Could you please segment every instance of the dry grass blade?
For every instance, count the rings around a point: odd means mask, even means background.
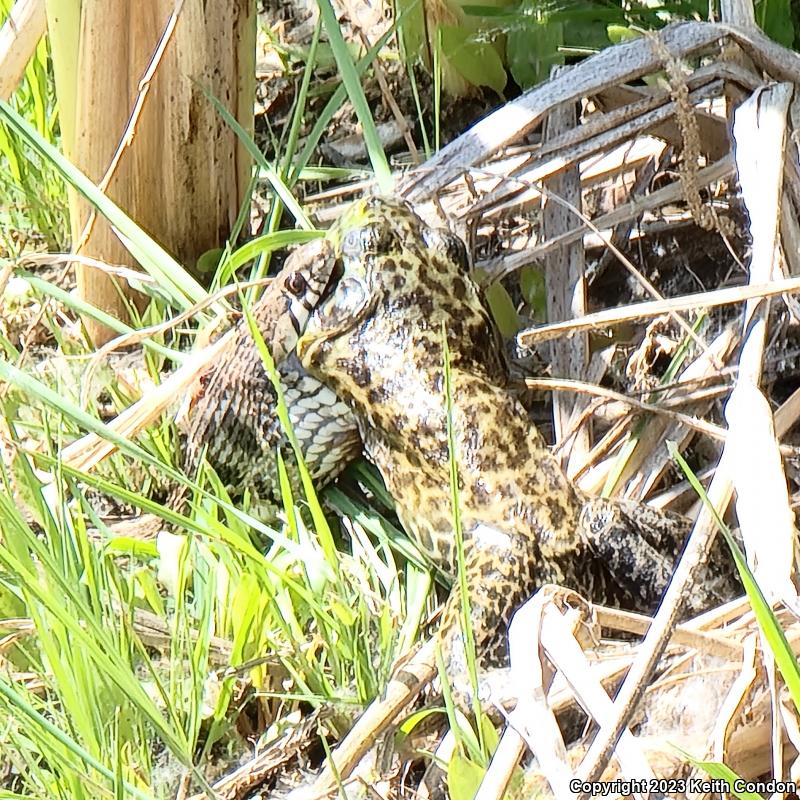
[[[663,442],[671,441],[682,453],[694,436],[693,428],[677,418],[668,424],[665,417],[648,426],[642,438],[650,441],[650,450],[641,440],[620,479],[619,484],[636,472],[637,496],[646,498],[652,488],[659,483],[668,470],[668,463],[664,457]],[[688,384],[718,375],[722,366],[727,363],[734,350],[737,340],[733,327],[729,326],[712,341],[709,346],[681,371],[677,382]],[[665,403],[672,399],[682,399],[690,403],[689,408],[695,415],[708,413],[715,398],[710,396],[706,400],[694,401],[691,392],[684,397],[677,391],[668,390],[658,396],[661,403]]]
[[[800,388],[797,388],[779,407],[774,414],[774,423],[776,435],[780,438],[793,426],[800,416]]]
[[[411,201],[418,202],[430,197],[472,165],[484,160],[507,144],[521,137],[541,121],[543,115],[556,105],[593,95],[607,86],[623,83],[661,69],[660,59],[645,39],[637,39],[606,50],[579,64],[559,79],[541,84],[482,120],[457,140],[444,148],[404,182],[402,192]],[[721,32],[714,26],[702,23],[685,23],[665,28],[660,36],[670,51],[678,56],[687,56],[714,47]]]
[[[473,800],[499,800],[505,796],[505,792],[514,771],[525,749],[525,741],[512,724],[505,729],[485,775]]]
[[[557,320],[583,315],[587,312],[586,263],[582,242],[576,242],[550,254],[545,261],[548,319]],[[543,233],[547,238],[563,234],[580,223],[569,210],[574,207],[580,208],[582,202],[581,175],[575,166],[550,178],[547,186],[548,196],[556,195],[567,202],[548,202],[544,205],[542,220]],[[587,337],[577,336],[554,341],[551,345],[551,362],[555,376],[567,378],[576,378],[585,373],[589,358]],[[553,416],[557,441],[562,441],[570,428],[570,419],[580,413],[584,402],[579,396],[555,395],[553,402]],[[545,126],[545,139],[551,139],[578,127],[575,103],[557,107],[550,115]],[[570,458],[582,458],[590,447],[589,430],[584,426],[579,429],[570,444]]]
[[[0,99],[8,101],[20,80],[41,38],[45,34],[47,20],[44,0],[17,0],[0,30]]]
[[[586,624],[588,608],[584,601],[573,594],[552,586],[546,586],[516,612],[509,628],[509,651],[512,681],[518,698],[517,705],[509,718],[509,724],[521,734],[537,758],[556,796],[573,796],[569,786],[571,771],[568,764],[566,748],[552,708],[546,700],[555,673],[551,655],[547,651],[547,643],[552,644],[553,639],[545,635],[545,629],[560,622],[558,636],[573,636],[576,630]],[[568,621],[562,617],[562,613],[569,617]]]
[[[736,509],[747,553],[757,581],[770,600],[780,599],[796,608],[797,594],[791,581],[796,532],[770,406],[759,388],[767,330],[769,303],[751,300],[746,304],[744,326],[746,336],[741,352],[739,377],[725,410],[730,432],[728,441],[732,457],[732,475],[737,494]],[[742,194],[749,210],[752,245],[750,276],[752,281],[766,282],[776,275],[776,256],[779,251],[779,224],[786,138],[786,124],[792,87],[787,84],[777,84],[757,91],[736,110],[734,126]]]
[[[312,785],[294,791],[291,795],[292,800],[310,800],[325,796],[336,789],[338,782],[347,779],[358,764],[375,744],[377,737],[391,725],[404,707],[409,704],[430,681],[436,673],[435,649],[437,640],[431,638],[410,660],[402,665],[390,681],[382,697],[374,701],[361,716],[345,738],[333,752],[330,760]]]
[[[678,645],[677,636],[672,638],[662,674],[647,689],[637,716],[640,727],[637,739],[654,773],[660,777],[685,776],[686,761],[675,749],[675,745],[700,760],[706,757],[723,759],[739,775],[754,779],[770,768],[770,753],[773,737],[771,729],[770,692],[758,660],[756,621],[745,600],[731,603],[681,626],[684,631],[701,625],[710,631],[710,641],[699,640]],[[591,682],[599,681],[605,692],[612,693],[643,647],[617,644],[593,648],[589,670]],[[553,709],[560,714],[576,704],[576,692],[572,685],[551,692],[549,700]],[[795,621],[787,624],[785,612],[782,620],[793,651],[797,653],[800,646],[800,627]],[[599,622],[612,624],[621,612],[595,607]],[[529,785],[539,786],[546,776],[540,768],[529,774]],[[582,742],[568,752],[573,765],[583,752]],[[616,767],[610,766],[605,778],[621,776]],[[637,628],[623,619],[621,629]],[[558,641],[551,652],[558,653]],[[724,641],[727,647],[716,647]]]
[[[629,321],[645,319],[672,312],[711,308],[718,306],[740,303],[749,300],[774,297],[785,293],[792,294],[800,292],[800,278],[788,278],[782,280],[739,287],[734,287],[655,301],[649,301],[589,314],[582,318],[543,326],[521,332],[518,336],[521,345],[528,346],[582,330],[600,329]]]
[[[726,329],[679,374],[676,390],[665,390],[658,392],[658,402],[645,402],[622,396],[621,401],[632,407],[655,415],[637,437],[635,450],[630,455],[621,473],[616,476],[614,488],[625,487],[627,497],[646,497],[650,489],[670,466],[664,457],[663,442],[674,441],[680,450],[696,432],[724,442],[727,434],[725,429],[698,417],[714,399],[714,395],[700,402],[680,388],[704,377],[718,374],[720,365],[727,361],[737,342],[732,329]],[[601,440],[602,449],[613,453],[601,461],[589,459],[579,474],[581,487],[591,493],[599,493],[606,486],[610,473],[619,469],[617,444],[630,442],[634,420],[630,419],[624,426],[617,426]],[[671,400],[687,404],[694,413],[690,414],[670,410],[663,407]]]
[[[745,638],[744,651],[742,655],[741,670],[724,703],[720,710],[719,720],[712,738],[712,750],[714,758],[718,761],[726,762],[726,746],[734,718],[740,714],[757,675],[755,659],[757,636],[751,635]]]
[[[648,131],[651,137],[660,135],[661,123],[674,118],[675,108],[666,92],[658,92],[634,99],[626,106],[594,115],[581,125],[542,145],[538,151],[518,165],[507,158],[507,174],[495,189],[469,206],[463,215],[472,217],[487,214],[498,216],[511,206],[516,207],[528,205],[541,194],[538,187],[540,182],[572,166],[580,164],[581,175],[585,180],[595,177],[602,167],[622,158],[630,168],[632,159],[644,161],[653,153],[647,152],[657,146],[663,152],[665,144],[652,138],[641,141],[633,138]],[[690,78],[687,83],[701,86],[690,93],[690,101],[694,104],[721,93],[721,81],[704,82],[709,80],[709,74],[701,72],[695,81]],[[720,126],[723,121],[712,117],[716,126]],[[641,146],[631,148],[631,139]],[[599,160],[590,158],[599,154]]]
[[[230,332],[192,356],[177,370],[145,397],[133,404],[109,423],[107,427],[126,438],[131,438],[146,427],[154,422],[175,402],[176,398],[184,394],[199,373],[223,351],[229,342],[233,332]],[[89,471],[99,462],[115,451],[116,446],[94,433],[90,433],[63,449],[61,455],[64,463],[82,471]]]
[[[401,193],[411,201],[420,202],[430,198],[475,164],[485,160],[505,146],[523,136],[541,121],[544,115],[559,104],[598,94],[607,88],[628,82],[656,72],[662,68],[662,59],[646,36],[603,51],[579,64],[562,77],[539,85],[486,117],[408,177],[403,183]],[[710,50],[731,39],[741,46],[761,69],[782,80],[800,81],[800,56],[770,41],[759,31],[709,23],[688,22],[670,25],[654,37],[676,59],[686,58]]]
[[[691,586],[700,564],[705,562],[715,530],[715,523],[710,512],[704,506],[651,628],[615,702],[617,713],[613,723],[602,727],[579,770],[579,776],[586,780],[596,780],[601,774],[630,715],[644,693],[646,682],[669,641],[684,595]],[[727,507],[733,488],[730,476],[734,469],[731,447],[727,443],[708,494],[710,504],[720,513]],[[740,363],[740,381],[757,386],[763,349],[763,333],[754,339],[751,352],[747,356],[747,343],[743,350],[743,359]],[[771,265],[775,250],[775,240],[773,235],[769,257],[770,271],[755,278],[763,281],[772,275]],[[739,150],[737,156],[740,162],[750,157],[750,153]],[[753,328],[745,328],[748,338]],[[772,206],[778,219],[777,206]],[[754,199],[745,197],[748,204]],[[744,165],[745,174],[749,165]]]
[[[742,652],[742,647],[737,641],[725,635],[724,630],[716,631],[714,627],[709,625],[710,630],[695,629],[692,622],[677,625],[671,640],[675,644],[704,653],[725,658],[740,659]],[[604,628],[644,637],[653,622],[651,618],[640,614],[594,605],[598,623]],[[737,614],[741,615],[743,608],[736,602]]]
[[[607,724],[613,717],[613,704],[606,690],[591,669],[583,650],[574,635],[568,635],[563,620],[558,623],[551,617],[551,624],[543,626],[541,643],[556,667],[561,671],[574,692],[579,703],[599,725]],[[655,777],[639,745],[630,732],[626,730],[621,734],[616,753],[623,775],[628,779]]]
[[[552,251],[584,237],[588,227],[577,227],[564,234],[519,251],[515,251],[502,257],[477,263],[477,266],[487,271],[495,281],[516,270],[541,258]],[[624,205],[594,220],[593,224],[594,228],[602,231],[611,230],[619,225],[638,218],[644,213],[683,199],[683,188],[676,182]],[[735,168],[733,158],[729,155],[698,171],[696,176],[698,187],[708,186],[733,175]]]

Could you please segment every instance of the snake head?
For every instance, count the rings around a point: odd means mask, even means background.
[[[295,347],[308,322],[310,315],[319,302],[332,278],[336,262],[333,244],[326,237],[312,241],[295,250],[287,259],[284,265],[257,306],[256,315],[258,326],[276,363],[282,361]]]
[[[309,242],[296,250],[288,257],[282,269],[274,278],[252,309],[254,320],[276,365],[282,363],[295,349],[299,337],[304,331],[311,312],[315,308],[332,277],[335,264],[334,249],[330,241],[322,237]],[[183,400],[175,418],[182,430],[191,431],[192,426],[205,426],[205,417],[196,410],[210,401],[204,399],[210,393],[212,398],[216,396],[215,392],[224,392],[237,378],[237,372],[248,372],[250,377],[261,374],[262,368],[259,352],[252,341],[247,320],[242,319],[238,326],[209,348],[213,355],[204,360],[202,351],[195,357],[200,365],[184,392]],[[232,362],[241,366],[232,367]]]

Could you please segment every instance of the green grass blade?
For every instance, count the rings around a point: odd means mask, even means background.
[[[407,535],[399,530],[384,518],[380,513],[369,507],[356,503],[339,489],[334,487],[325,489],[325,500],[339,513],[351,519],[377,538],[380,542],[388,545],[421,570],[435,572],[445,585],[449,587],[449,582],[444,575]]]
[[[722,793],[729,792],[741,800],[763,800],[762,796],[756,793],[741,791],[734,791],[734,783],[738,780],[742,780],[739,775],[723,763],[708,761],[702,761],[692,758],[690,754],[676,747],[681,752],[688,762],[703,770],[713,779],[723,781],[726,786]]]
[[[330,0],[319,0],[318,6],[323,23],[336,60],[343,83],[361,125],[365,143],[379,187],[383,193],[388,194],[393,190],[394,182],[390,167],[382,146],[372,114],[360,83],[359,76],[343,38],[340,26]]]
[[[138,459],[162,472],[171,479],[218,502],[221,507],[235,515],[274,541],[278,541],[288,549],[293,549],[293,543],[233,506],[215,498],[195,483],[189,480],[181,473],[152,455],[140,446],[112,430],[106,425],[62,397],[56,392],[4,360],[0,359],[0,379],[5,380],[29,396],[37,398],[49,406],[58,409],[86,430],[93,432],[117,446],[125,454]],[[137,504],[163,516],[168,519],[172,513],[155,503],[150,504],[143,498],[135,495]],[[119,495],[121,488],[108,485],[106,489]],[[36,458],[46,463],[49,459],[44,454],[36,454]],[[174,522],[185,524],[186,519],[177,514]],[[80,472],[72,470],[73,475],[81,476]]]
[[[456,548],[456,557],[458,572],[458,584],[461,601],[461,623],[467,665],[472,691],[473,712],[477,721],[481,718],[474,633],[472,626],[469,590],[466,573],[463,533],[458,485],[458,470],[456,454],[452,377],[450,366],[450,354],[447,339],[447,330],[443,323],[442,332],[444,367],[444,386],[446,401],[446,419],[452,518]],[[483,740],[482,727],[478,725],[481,752],[485,752],[485,744]]]
[[[295,231],[277,231],[260,236],[247,242],[231,254],[225,266],[226,270],[232,273],[248,262],[265,254],[295,244],[303,244],[324,236],[324,232],[315,230]]]
[[[48,281],[28,272],[20,272],[16,274],[28,281],[32,287],[43,294],[52,297],[67,307],[72,309],[82,316],[89,317],[112,329],[119,334],[129,334],[136,333],[135,329],[70,292],[64,290]],[[142,345],[156,353],[169,359],[174,363],[181,364],[186,358],[186,354],[170,348],[155,341],[151,337],[147,337],[142,340]]]
[[[672,457],[676,460],[692,487],[712,514],[719,530],[723,536],[732,554],[747,595],[759,626],[772,652],[779,670],[788,688],[796,709],[800,712],[800,667],[780,625],[748,566],[746,559],[726,526],[710,502],[702,485],[673,443],[668,443],[668,448]]]
[[[330,528],[318,501],[312,480],[303,460],[302,451],[292,428],[279,376],[270,352],[253,318],[249,308],[244,308],[251,335],[256,344],[268,375],[276,392],[276,412],[283,430],[293,449],[305,495],[317,534],[328,564],[338,576],[338,556]]]
[[[300,227],[306,230],[313,230],[314,227],[299,205],[286,184],[275,169],[266,159],[248,133],[222,103],[205,88],[201,86],[202,91],[226,123],[234,132],[253,158],[257,166],[262,170],[275,192],[292,215]]]
[[[125,693],[147,718],[176,757],[188,766],[191,762],[186,739],[178,728],[167,725],[157,708],[135,676],[120,663],[107,631],[100,626],[95,616],[79,596],[80,588],[58,572],[44,548],[35,544],[35,537],[31,534],[25,537],[35,551],[48,575],[55,580],[70,602],[70,609],[65,606],[62,598],[56,596],[50,588],[41,581],[28,565],[6,548],[0,547],[0,563],[24,585],[26,591],[40,603],[65,628],[76,647],[80,647],[109,680]],[[6,499],[0,495],[0,509],[6,518],[11,518],[13,514],[8,507]]]
[[[181,474],[153,456],[140,446],[116,432],[30,375],[5,361],[0,359],[0,378],[17,387],[25,396],[37,398],[48,406],[58,409],[86,430],[93,432],[115,445],[123,452],[163,471],[168,475],[178,481],[184,480]]]
[[[325,130],[344,101],[347,96],[347,90],[343,82],[337,88],[319,115],[307,138],[304,146],[295,162],[292,173],[289,177],[289,184],[294,185],[305,171],[310,160],[315,152]],[[379,39],[355,65],[356,75],[360,76],[369,66],[389,39],[398,21]]]
[[[44,139],[6,103],[0,100],[0,118],[14,134],[26,142],[48,162],[107,219],[116,231],[123,244],[142,267],[155,278],[176,306],[184,310],[207,297],[205,290],[159,245],[153,240],[85,175],[73,165],[52,145]]]
[[[311,43],[303,72],[303,77],[296,97],[294,110],[290,123],[286,145],[283,152],[280,165],[280,172],[284,179],[290,178],[292,173],[291,168],[305,115],[309,89],[317,62],[317,52],[321,31],[321,18],[318,17],[315,25]],[[289,179],[289,185],[293,186],[293,182]]]
[[[19,711],[23,713],[33,724],[41,728],[89,766],[112,782],[116,780],[116,773],[98,761],[75,741],[33,708],[12,686],[6,683],[4,678],[0,678],[0,694]],[[129,794],[139,800],[153,800],[153,795],[143,792],[127,782],[124,782],[124,787]]]
[[[256,566],[269,568],[269,564],[265,564],[263,553],[249,542],[229,532],[225,526],[210,528],[176,511],[95,475],[81,471],[59,462],[55,458],[38,452],[35,456],[36,461],[51,467],[58,467],[67,475],[78,480],[99,491],[140,509],[146,513],[151,513],[159,517],[169,524],[186,530],[198,535],[222,541],[237,552],[251,560]],[[296,544],[286,537],[236,508],[184,479],[185,484],[199,491],[205,496],[214,500],[224,510],[232,513],[247,524],[285,550],[298,561],[302,560],[303,554]]]

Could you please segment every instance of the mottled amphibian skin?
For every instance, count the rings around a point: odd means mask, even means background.
[[[314,311],[296,348],[303,365],[352,407],[367,455],[380,469],[404,527],[436,562],[452,572],[455,568],[444,369],[444,336],[449,350],[453,408],[452,423],[472,620],[479,659],[484,666],[501,663],[505,658],[504,629],[514,609],[544,583],[557,583],[577,590],[592,600],[648,612],[653,610],[661,597],[688,526],[684,520],[632,503],[585,497],[569,482],[508,385],[503,347],[479,289],[468,276],[464,245],[456,237],[428,227],[402,203],[374,198],[353,205],[331,233],[339,275]],[[463,648],[452,624],[461,602],[452,596],[442,627],[451,665],[457,671],[463,667]],[[705,607],[734,589],[724,577],[711,586],[706,582],[687,603],[692,610]]]
[[[245,318],[238,325],[221,357],[197,378],[189,390],[181,424],[186,434],[185,460],[188,471],[195,470],[203,453],[234,498],[249,490],[253,499],[251,507],[265,519],[275,518],[279,504],[276,449],[281,448],[290,472],[296,464],[276,413],[276,394]],[[331,275],[335,263],[330,243],[322,238],[295,250],[253,309],[253,318],[275,362],[292,425],[312,477],[319,483],[329,480],[361,450],[355,420],[348,408],[331,390],[305,372],[294,353],[297,339]]]

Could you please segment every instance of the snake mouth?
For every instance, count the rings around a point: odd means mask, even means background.
[[[296,345],[296,352],[302,363],[314,358],[314,352],[326,342],[333,340],[362,325],[367,318],[374,314],[379,301],[378,295],[369,291],[367,280],[347,274],[341,261],[336,262],[330,278]]]
[[[324,326],[320,324],[318,317],[323,311],[324,306],[330,302],[336,291],[338,285],[344,274],[344,266],[343,261],[340,256],[335,261],[327,281],[319,295],[316,302],[296,343],[296,355],[302,360],[304,356],[318,341],[320,337],[324,337]]]

